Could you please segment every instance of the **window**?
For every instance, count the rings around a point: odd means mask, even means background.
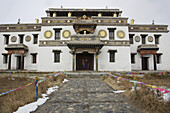
[[[60,61],[60,56],[61,50],[53,50],[54,54],[54,63],[59,63]]]
[[[161,62],[161,55],[163,54],[157,54],[156,56],[157,60],[157,64],[160,64]]]
[[[7,64],[8,60],[8,54],[2,54],[3,56],[3,63],[6,64]]]
[[[32,62],[33,64],[37,63],[37,53],[31,53],[32,57]]]
[[[133,38],[134,34],[129,34],[130,45],[131,44],[133,44]]]
[[[154,35],[155,39],[155,44],[159,44],[159,37],[162,35]]]
[[[110,50],[108,51],[110,54],[110,62],[115,62],[115,52],[116,54],[117,50]]]
[[[60,31],[63,29],[60,28],[54,28],[55,34],[55,40],[60,40],[60,34],[61,36]]]
[[[3,35],[4,37],[4,44],[9,44],[9,36],[11,35]]]
[[[37,44],[38,42],[38,34],[33,34],[34,40],[33,39],[33,44]]]
[[[136,53],[131,53],[131,63],[135,63],[135,57]]]
[[[148,35],[141,35],[142,39],[142,44],[146,44],[146,36]]]
[[[115,28],[108,28],[109,32],[109,39],[114,40],[114,31],[117,29]]]
[[[22,44],[23,44],[23,41],[24,35],[19,35],[19,43]]]

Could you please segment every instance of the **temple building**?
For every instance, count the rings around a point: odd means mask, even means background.
[[[118,9],[76,9],[54,8],[49,8],[46,12],[47,16],[40,19],[42,19],[41,23],[37,18],[35,23],[27,24],[22,24],[20,21],[16,24],[0,24],[0,70],[27,70],[47,72],[54,71],[74,71],[81,70],[104,71],[121,71],[144,70],[170,70],[170,61],[169,59],[170,55],[168,33],[168,25],[157,25],[153,22],[152,24],[135,24],[133,18],[129,24],[128,22],[128,18],[121,16],[123,12]]]

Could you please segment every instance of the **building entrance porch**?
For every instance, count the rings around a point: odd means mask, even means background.
[[[84,53],[80,54],[76,54],[76,70],[94,70],[94,54]]]

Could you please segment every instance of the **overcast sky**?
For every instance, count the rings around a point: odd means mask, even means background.
[[[123,11],[123,12],[122,16],[127,17],[130,19],[135,19],[135,23],[140,24],[151,24],[154,19],[156,25],[157,24],[163,24],[170,25],[170,0],[0,0],[0,24],[18,23],[17,22],[17,21],[19,17],[21,19],[21,23],[33,23],[35,22],[35,18],[39,18],[47,16],[46,15],[45,11],[49,8],[60,8],[62,4],[63,8],[106,8],[106,6],[109,8],[118,8]]]

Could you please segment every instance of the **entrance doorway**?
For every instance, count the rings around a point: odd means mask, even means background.
[[[16,59],[16,69],[19,70],[21,69],[21,56],[17,56]]]
[[[80,54],[76,54],[76,70],[93,70],[94,68],[94,54],[84,53]]]
[[[148,58],[150,57],[142,57],[142,70],[148,70]]]

